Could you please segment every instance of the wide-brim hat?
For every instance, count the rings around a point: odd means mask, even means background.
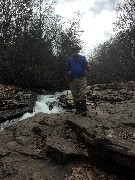
[[[71,47],[71,50],[81,50],[82,49],[79,45],[75,45]]]

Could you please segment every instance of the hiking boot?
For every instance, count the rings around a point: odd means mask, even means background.
[[[80,101],[76,101],[75,104],[75,110],[76,108],[75,114],[80,114]]]
[[[81,113],[79,112],[81,111],[76,110],[75,113],[76,115]]]
[[[84,111],[80,113],[82,114],[81,115],[84,117],[88,114],[86,113],[88,112]]]
[[[82,116],[86,116],[87,115],[87,111],[86,100],[81,100],[80,103],[81,114]]]

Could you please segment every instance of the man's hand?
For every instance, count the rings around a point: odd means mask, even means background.
[[[72,74],[71,76],[71,71],[68,71],[67,75],[68,73],[68,80],[70,83],[73,79]]]
[[[89,73],[90,71],[90,66],[91,65],[87,64],[86,69]]]
[[[71,71],[68,71],[68,75],[71,76]]]

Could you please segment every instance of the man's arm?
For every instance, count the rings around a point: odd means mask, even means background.
[[[67,73],[67,78],[70,83],[73,79],[71,73],[71,68],[69,58],[67,61],[66,71]]]
[[[90,65],[87,61],[86,68],[86,69],[89,73],[90,71]]]
[[[69,59],[67,59],[66,69],[67,75],[71,75],[71,69]]]
[[[90,65],[86,59],[85,55],[84,57],[85,63],[85,68],[89,73],[90,71]]]

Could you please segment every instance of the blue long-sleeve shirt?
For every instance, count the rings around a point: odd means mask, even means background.
[[[66,69],[68,72],[71,71],[71,76],[74,78],[78,78],[84,76],[85,76],[85,70],[87,66],[88,63],[85,56],[79,55],[75,56],[73,56],[69,58],[68,57],[67,63],[67,67]]]

